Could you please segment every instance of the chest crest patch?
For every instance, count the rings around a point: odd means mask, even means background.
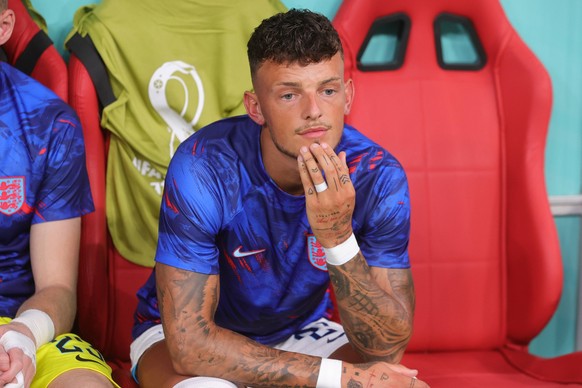
[[[0,213],[11,215],[19,211],[22,207],[25,201],[25,184],[24,177],[5,177],[0,179]]]
[[[316,268],[323,271],[327,271],[326,260],[325,253],[322,246],[316,239],[314,235],[307,235],[307,243],[308,257],[311,264]]]

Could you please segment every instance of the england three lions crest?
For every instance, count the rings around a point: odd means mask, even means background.
[[[308,257],[311,264],[316,268],[323,271],[327,271],[326,258],[324,250],[322,246],[316,239],[314,235],[307,235],[307,243]]]
[[[0,213],[11,215],[20,210],[24,203],[25,199],[25,184],[24,177],[7,177],[5,178],[0,178]]]

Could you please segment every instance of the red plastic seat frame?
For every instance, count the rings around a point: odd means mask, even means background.
[[[93,83],[83,64],[72,53],[68,66],[70,83],[69,94],[70,103],[79,114],[84,133],[86,145],[88,172],[96,211],[83,217],[79,273],[79,281],[78,330],[81,336],[101,351],[108,363],[112,366],[114,379],[123,387],[131,387],[136,386],[130,375],[129,346],[131,342],[131,329],[133,325],[133,314],[137,305],[136,292],[150,274],[151,268],[136,265],[124,259],[114,247],[108,233],[105,212],[105,175],[106,169],[107,135],[100,127],[100,107]]]
[[[356,95],[352,110],[346,120],[386,148],[401,161],[409,178],[412,209],[410,252],[417,298],[413,337],[403,363],[420,371],[420,377],[434,387],[474,386],[487,387],[553,386],[557,383],[582,383],[582,374],[577,366],[582,360],[582,354],[575,353],[566,358],[547,360],[527,354],[527,345],[545,326],[555,311],[562,289],[562,265],[558,238],[548,202],[544,174],[544,152],[552,101],[551,81],[545,68],[520,38],[507,19],[499,2],[491,0],[390,0],[344,0],[333,21],[345,48],[346,77],[354,80]],[[481,70],[445,70],[438,65],[434,21],[442,14],[461,16],[471,21],[481,41],[487,60]],[[398,70],[364,71],[358,67],[357,57],[372,24],[377,18],[404,13],[410,20],[410,31],[403,64]]]

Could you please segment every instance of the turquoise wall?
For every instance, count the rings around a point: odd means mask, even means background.
[[[547,0],[501,0],[508,17],[522,38],[535,53],[545,66],[552,79],[554,100],[546,151],[546,176],[549,195],[577,195],[581,194],[582,166],[582,25],[582,1],[576,0],[551,1]],[[530,348],[532,353],[545,356],[554,356],[572,352],[576,347],[576,329],[577,321],[580,250],[580,217],[556,217],[564,264],[564,290],[557,312],[544,330],[532,343]]]
[[[81,6],[93,3],[98,3],[101,1],[77,0],[31,0],[32,5],[44,18],[47,23],[49,34],[55,45],[64,56],[68,58],[68,54],[65,49],[64,44],[65,39],[71,28],[74,13]]]
[[[500,0],[508,17],[520,35],[548,69],[553,83],[554,101],[546,153],[546,177],[550,195],[573,195],[581,193],[582,167],[582,25],[582,0]],[[532,343],[530,351],[543,356],[555,356],[575,350],[578,299],[580,236],[580,218],[572,217],[556,217],[564,261],[565,279],[563,296],[555,316],[545,329]],[[63,44],[71,25],[74,12],[79,7],[96,1],[70,0],[32,0],[32,4],[45,18],[49,27],[49,34],[63,53]],[[282,0],[287,7],[308,8],[322,13],[332,19],[341,4],[341,0]]]

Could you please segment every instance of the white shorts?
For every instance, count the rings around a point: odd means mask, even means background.
[[[270,347],[282,350],[295,352],[324,358],[329,356],[336,350],[348,342],[347,337],[342,326],[334,321],[330,321],[325,318],[322,318],[317,321],[310,323],[285,340]],[[165,338],[161,323],[147,330],[132,342],[130,349],[130,355],[132,366],[132,373],[135,379],[136,366],[140,358],[148,348]]]

